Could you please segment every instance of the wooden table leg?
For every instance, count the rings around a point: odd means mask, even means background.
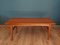
[[[16,25],[16,34],[18,31],[18,27]]]
[[[18,28],[19,27],[15,26],[14,25],[13,30],[16,30],[16,34],[18,30]]]
[[[13,39],[13,27],[11,26],[10,28],[11,30],[10,35],[12,41]]]
[[[50,39],[51,35],[51,25],[49,25],[48,32],[48,41]]]

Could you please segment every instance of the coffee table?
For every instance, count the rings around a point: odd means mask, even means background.
[[[5,21],[5,26],[6,24],[7,28],[10,32],[10,36],[12,41],[13,39],[13,34],[14,30],[13,32],[14,28],[16,28],[16,33],[17,31],[17,26],[48,26],[48,41],[50,38],[51,34],[50,30],[52,29],[52,26],[56,24],[52,19],[48,18],[13,18],[11,19],[6,22]]]

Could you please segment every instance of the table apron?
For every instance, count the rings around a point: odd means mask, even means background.
[[[49,26],[51,24],[19,24],[17,25],[13,25],[16,26]]]

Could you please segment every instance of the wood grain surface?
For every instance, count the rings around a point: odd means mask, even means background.
[[[18,33],[16,34],[14,29],[14,40],[12,41],[10,40],[10,36],[8,30],[6,30],[5,28],[1,28],[0,26],[0,45],[60,45],[60,26],[55,26],[51,31],[51,39],[48,41],[47,37],[48,39],[47,27],[42,27],[44,28],[40,27],[24,27],[22,26],[17,28],[20,28],[18,29]]]

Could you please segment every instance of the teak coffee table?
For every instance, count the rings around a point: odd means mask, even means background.
[[[53,28],[51,28],[54,24],[55,26],[55,22],[49,18],[13,18],[9,20],[5,23],[8,27],[7,29],[10,31],[11,40],[13,40],[13,31],[15,27],[20,26],[48,26],[48,41],[50,38],[50,30]],[[16,31],[17,33],[17,30]]]

